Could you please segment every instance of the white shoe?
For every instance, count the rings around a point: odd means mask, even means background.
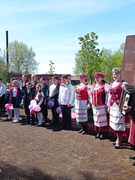
[[[13,119],[12,123],[15,123],[16,121],[17,120]]]
[[[20,121],[15,119],[11,122],[16,123],[18,123]]]
[[[19,121],[20,120],[16,120],[15,123],[18,123]]]

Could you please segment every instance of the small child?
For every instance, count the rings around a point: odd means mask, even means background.
[[[41,93],[41,86],[42,85],[38,84],[36,86],[36,95],[34,99],[36,100],[38,106],[39,105],[41,108],[40,112],[37,112],[37,116],[38,122],[37,126],[40,127],[38,126],[42,126],[43,116],[43,105],[44,95],[42,91]]]

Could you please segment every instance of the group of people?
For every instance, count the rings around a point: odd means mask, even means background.
[[[13,123],[17,123],[19,122],[20,114],[20,107],[24,107],[25,115],[26,113],[27,124],[30,124],[31,117],[32,119],[31,125],[34,125],[35,121],[35,116],[30,114],[30,110],[29,107],[31,100],[35,100],[37,104],[41,107],[41,111],[36,114],[38,121],[38,122],[37,126],[41,126],[43,118],[43,114],[44,116],[44,118],[47,119],[47,114],[45,111],[46,108],[42,107],[45,106],[44,99],[46,95],[47,97],[48,85],[46,84],[46,80],[45,78],[41,78],[40,81],[38,81],[36,75],[32,75],[30,80],[28,80],[27,76],[25,73],[22,77],[22,80],[20,84],[19,85],[19,81],[13,78],[12,78],[10,82],[5,85],[2,81],[2,78],[1,80],[1,84],[0,93],[2,97],[0,100],[1,114],[2,112],[3,108],[5,112],[5,106],[8,102],[9,103],[13,105],[13,110],[12,108],[8,108],[7,110],[8,116],[7,120],[12,120]]]
[[[79,131],[79,133],[86,134],[88,133],[88,109],[92,108],[95,131],[97,132],[95,137],[101,140],[105,138],[105,131],[109,130],[109,129],[113,130],[116,135],[116,140],[113,144],[116,149],[121,149],[123,142],[123,136],[127,137],[129,142],[134,149],[135,145],[135,116],[125,116],[121,113],[120,108],[120,101],[123,88],[126,83],[122,78],[122,70],[119,68],[114,68],[112,71],[113,82],[109,83],[105,81],[105,77],[103,73],[97,72],[93,75],[95,80],[93,84],[88,84],[86,74],[80,74],[79,77],[80,83],[76,87],[74,91],[74,89],[71,83],[71,75],[62,75],[60,80],[56,75],[52,79],[52,84],[49,86],[46,79],[42,77],[39,81],[36,75],[32,75],[30,80],[28,81],[27,75],[24,74],[22,77],[21,87],[19,87],[18,81],[13,79],[10,83],[7,83],[7,87],[2,83],[2,79],[0,79],[0,102],[1,112],[4,107],[4,103],[13,103],[13,113],[11,109],[7,109],[8,115],[8,119],[14,118],[12,122],[15,123],[19,121],[20,111],[19,113],[19,108],[22,102],[24,107],[27,123],[28,124],[35,125],[35,115],[38,121],[37,126],[42,126],[43,122],[46,122],[48,116],[47,109],[48,107],[47,102],[50,100],[54,101],[54,105],[51,109],[52,113],[52,120],[50,124],[52,126],[58,125],[59,121],[59,115],[56,111],[57,107],[61,106],[62,114],[62,129],[69,130],[71,129],[72,122],[71,115],[72,102],[75,91],[75,102],[76,124],[82,127]],[[29,108],[30,102],[34,99],[41,108],[41,110],[35,114],[30,114],[30,110]],[[131,108],[129,105],[123,107],[123,111],[129,112]],[[135,156],[130,156],[130,159],[135,159]]]
[[[5,112],[5,105],[8,103],[13,105],[13,109],[9,108],[7,110],[8,116],[7,120],[12,120],[13,123],[18,123],[20,118],[20,107],[24,107],[25,116],[22,121],[23,123],[28,124],[35,125],[35,123],[36,118],[38,122],[37,125],[39,127],[43,125],[43,121],[45,124],[48,120],[48,101],[53,101],[55,106],[51,107],[52,115],[52,119],[50,123],[51,127],[52,126],[58,125],[59,121],[59,113],[56,112],[57,107],[61,106],[63,118],[63,122],[62,129],[71,129],[71,105],[74,93],[74,90],[72,85],[71,84],[71,75],[62,75],[61,80],[61,82],[58,76],[53,76],[52,79],[52,84],[49,86],[46,78],[43,77],[39,79],[38,80],[37,75],[31,75],[31,76],[30,80],[25,73],[23,76],[22,74],[22,79],[20,85],[18,80],[12,78],[10,82],[5,85],[2,81],[2,79],[0,79],[0,100],[1,114]],[[30,105],[32,100],[35,100],[37,105],[40,106],[41,110],[33,114],[30,110]]]
[[[130,115],[124,116],[122,113],[120,109],[120,104],[122,92],[123,89],[125,84],[128,84],[122,78],[122,70],[119,68],[114,68],[112,71],[113,83],[112,81],[109,85],[104,79],[105,77],[103,73],[97,72],[94,75],[95,82],[91,85],[90,86],[87,82],[87,75],[85,74],[81,74],[80,77],[80,84],[77,86],[76,91],[76,100],[75,104],[76,120],[78,125],[82,125],[82,129],[78,132],[84,134],[88,132],[87,124],[89,123],[87,115],[87,109],[92,107],[93,113],[94,126],[97,133],[95,137],[95,138],[104,139],[105,137],[105,131],[112,129],[116,135],[116,140],[113,144],[115,147],[115,149],[119,149],[122,147],[123,141],[123,136],[127,137],[128,141],[131,145],[134,150],[135,148],[135,116],[128,116]],[[122,107],[125,112],[129,112],[131,108],[131,107],[127,105]],[[128,158],[132,159],[135,159],[135,156],[131,156]],[[135,166],[135,163],[132,164]]]

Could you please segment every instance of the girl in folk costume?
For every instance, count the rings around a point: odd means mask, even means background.
[[[108,104],[109,105],[108,110],[108,111],[110,114],[110,126],[114,131],[116,134],[117,138],[115,143],[112,144],[114,144],[116,149],[121,148],[122,142],[122,136],[128,136],[129,134],[129,124],[130,120],[129,116],[123,116],[120,111],[119,109],[120,99],[123,87],[123,86],[126,82],[125,83],[123,79],[122,81],[122,73],[121,69],[117,68],[115,68],[112,70],[114,82],[110,84]]]
[[[93,115],[95,130],[98,132],[95,138],[104,139],[104,131],[108,130],[108,123],[107,108],[108,96],[109,88],[109,84],[107,83],[103,80],[105,76],[101,73],[99,72],[97,72],[94,74],[95,82],[92,86],[91,97],[92,95],[91,102],[93,111]]]
[[[82,74],[78,77],[80,78],[80,83],[81,84],[77,85],[76,90],[76,94],[75,107],[76,117],[76,121],[77,125],[82,125],[82,129],[79,132],[79,133],[86,134],[88,130],[87,129],[88,120],[87,111],[87,104],[89,108],[90,106],[89,102],[90,96],[91,85],[88,85],[87,80],[87,76],[86,74]]]
[[[36,95],[34,99],[36,100],[38,106],[39,105],[41,108],[40,112],[37,112],[37,116],[38,122],[37,127],[38,127],[42,126],[43,116],[43,105],[44,95],[42,91],[41,90],[41,86],[42,85],[38,84],[36,86]]]
[[[12,86],[13,86],[10,91],[10,103],[13,104],[14,112],[14,120],[11,122],[15,123],[19,122],[20,112],[19,108],[22,100],[22,92],[18,85],[18,81],[16,80],[14,80]]]

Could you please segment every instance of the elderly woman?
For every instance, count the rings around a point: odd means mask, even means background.
[[[114,144],[116,149],[117,149],[121,148],[122,142],[122,136],[127,136],[128,138],[129,132],[129,124],[130,120],[129,116],[123,116],[120,111],[119,108],[121,95],[123,87],[126,82],[125,83],[123,79],[122,81],[122,72],[120,68],[114,68],[112,71],[114,81],[110,84],[108,103],[109,107],[108,106],[108,111],[110,114],[110,125],[111,129],[113,129],[115,133],[117,138],[115,143],[112,144]]]
[[[93,116],[95,129],[97,132],[97,136],[96,134],[95,138],[99,138],[100,140],[104,139],[104,131],[108,130],[108,123],[107,108],[108,96],[109,88],[109,84],[104,81],[105,75],[99,72],[97,72],[94,74],[95,82],[92,86],[91,97],[92,95],[91,101],[93,112]]]
[[[80,74],[79,78],[80,80],[80,84],[77,85],[76,90],[76,97],[75,104],[76,120],[76,124],[78,125],[82,125],[82,129],[78,132],[80,133],[85,134],[87,134],[88,130],[87,129],[88,120],[87,111],[87,105],[89,104],[90,94],[91,85],[88,85],[87,80],[87,75],[85,74]]]

